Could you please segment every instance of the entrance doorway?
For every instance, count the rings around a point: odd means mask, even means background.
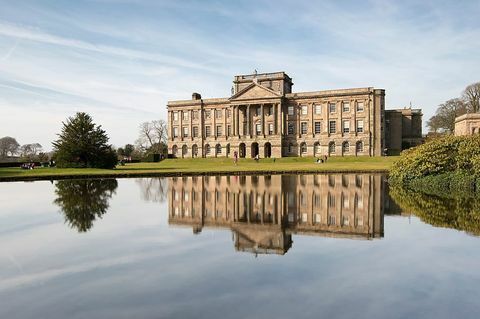
[[[257,156],[258,154],[259,156],[259,148],[258,143],[254,142],[253,144],[252,142],[251,149],[251,157],[253,158]]]
[[[264,157],[266,158],[270,158],[271,156],[271,143],[267,142],[266,144],[265,142],[264,149]]]
[[[239,148],[239,157],[241,158],[245,158],[246,154],[246,148],[245,143],[240,143]]]

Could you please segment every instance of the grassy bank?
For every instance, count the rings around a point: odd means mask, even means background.
[[[304,158],[286,158],[276,159],[275,163],[272,159],[261,159],[258,163],[251,159],[240,159],[238,165],[234,165],[233,160],[226,158],[170,159],[157,163],[143,163],[127,164],[112,170],[96,169],[39,168],[32,170],[23,170],[19,168],[0,168],[0,181],[28,180],[74,178],[95,177],[122,177],[187,175],[204,174],[232,174],[277,173],[301,173],[332,172],[387,172],[391,166],[396,157],[332,157],[325,163],[317,164],[312,156]]]

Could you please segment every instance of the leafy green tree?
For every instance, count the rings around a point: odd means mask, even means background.
[[[78,230],[78,232],[85,232],[91,229],[95,220],[102,217],[107,211],[109,207],[109,200],[115,193],[119,183],[114,179],[88,179],[83,180],[62,180],[57,182],[55,192],[57,196],[54,203],[60,207],[65,217],[65,221],[69,226]]]
[[[105,168],[109,169],[114,168],[117,162],[117,157],[116,153],[108,142],[109,139],[106,133],[100,126],[95,124],[91,116],[86,113],[80,112],[73,117],[68,118],[66,124],[64,121],[61,133],[59,135],[59,139],[52,143],[54,148],[55,155],[54,156],[58,167],[78,167]]]
[[[124,148],[124,155],[128,157],[132,156],[133,153],[135,149],[134,145],[130,144],[126,144]]]

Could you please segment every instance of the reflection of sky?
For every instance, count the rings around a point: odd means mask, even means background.
[[[121,179],[108,211],[87,233],[80,233],[64,224],[63,216],[54,204],[54,186],[47,182],[23,183],[0,183],[0,318],[160,318],[165,317],[188,318],[265,318],[270,317],[401,318],[416,317],[439,318],[474,318],[480,309],[477,304],[480,261],[478,250],[479,239],[454,230],[437,228],[424,224],[416,218],[385,217],[385,238],[373,241],[362,241],[293,235],[293,247],[284,256],[247,254],[235,252],[230,231],[207,229],[194,236],[190,227],[168,227],[167,222],[167,205],[142,201],[141,192],[133,179]]]

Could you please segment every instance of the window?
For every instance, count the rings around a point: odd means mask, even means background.
[[[350,131],[350,121],[348,120],[344,120],[342,125],[343,127],[343,133],[349,133]]]
[[[320,154],[320,145],[317,141],[314,145],[314,155]]]
[[[274,129],[274,125],[270,123],[268,126],[268,133],[269,135],[273,135]]]
[[[292,106],[288,106],[288,115],[294,115],[294,107]]]
[[[256,135],[261,135],[262,133],[261,128],[261,124],[256,124]]]
[[[314,215],[314,224],[318,224],[321,223],[321,214],[317,213]]]
[[[364,131],[364,121],[362,120],[357,120],[357,129],[356,129],[358,133],[363,133]]]
[[[301,108],[301,114],[303,115],[307,115],[308,113],[308,109],[307,105],[302,105]]]
[[[315,122],[314,125],[314,130],[315,134],[317,134],[321,133],[321,122]]]
[[[302,143],[300,146],[300,150],[301,154],[306,154],[307,152],[307,147],[306,143]]]
[[[335,152],[335,147],[336,149],[335,144],[336,143],[332,142],[329,144],[328,150],[329,148],[329,153],[332,154],[336,153]]]
[[[189,115],[188,111],[183,111],[182,114],[183,120],[187,120],[189,119]]]
[[[293,135],[294,133],[294,123],[288,123],[288,133],[289,135]]]
[[[188,137],[189,135],[189,131],[188,127],[184,126],[186,127],[183,127],[183,137]]]
[[[199,131],[197,126],[194,126],[193,129],[193,137],[198,137],[198,133]]]
[[[209,126],[205,126],[205,136],[207,137],[211,136],[211,127]]]
[[[231,125],[227,125],[227,136],[231,136]]]
[[[211,111],[210,110],[206,110],[204,111],[205,117],[206,119],[210,119],[211,117]]]
[[[332,193],[328,193],[328,207],[335,207],[335,197]]]
[[[336,132],[336,121],[329,121],[329,133],[331,134],[335,134]]]
[[[196,120],[197,118],[198,120],[198,111],[192,111],[192,119]]]
[[[350,149],[349,143],[350,142],[347,141],[343,142],[342,147],[342,152],[345,153],[349,153],[349,147]]]
[[[362,152],[364,151],[363,142],[359,141],[356,144],[356,152]]]
[[[357,112],[363,112],[364,110],[364,103],[362,102],[357,102]]]
[[[215,114],[217,119],[218,119],[222,118],[222,110],[215,110]]]
[[[315,114],[321,114],[321,106],[320,104],[316,104],[315,107]]]
[[[178,121],[179,116],[178,118],[178,112],[173,112],[173,121]]]
[[[217,144],[215,148],[216,155],[220,155],[222,151],[222,148],[220,144]]]
[[[211,145],[207,144],[205,146],[205,155],[209,155],[211,150],[210,151],[210,146]],[[208,195],[208,192],[207,193]]]
[[[179,128],[175,127],[173,129],[173,135],[174,137],[178,137],[178,129]]]
[[[288,147],[288,153],[292,153],[293,149],[293,145],[291,144],[289,144]]]
[[[307,134],[307,122],[301,122],[301,134]]]
[[[336,104],[334,103],[329,103],[329,112],[332,113],[336,112]]]
[[[273,114],[273,106],[268,106],[264,109],[266,110],[266,115],[269,116]]]
[[[216,126],[216,136],[218,137],[222,135],[222,126],[218,125],[220,126]]]
[[[343,105],[343,110],[341,111],[345,112],[349,112],[350,110],[350,103],[348,102],[344,102]]]

